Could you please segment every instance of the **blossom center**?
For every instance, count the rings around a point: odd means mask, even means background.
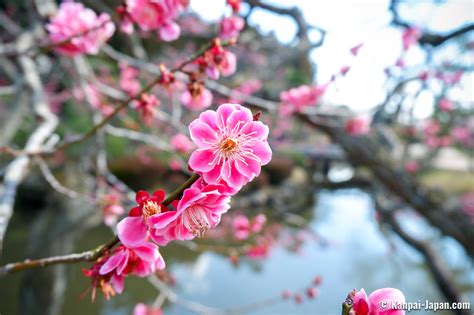
[[[231,138],[225,138],[220,144],[220,148],[225,152],[232,152],[237,146],[237,141]]]
[[[183,217],[183,224],[186,229],[192,234],[196,237],[202,237],[207,230],[211,228],[211,225],[205,213],[204,209],[198,206],[193,206],[185,210]]]
[[[151,216],[161,213],[161,206],[157,203],[155,201],[149,200],[145,202],[142,208],[142,214],[145,219],[147,219]]]

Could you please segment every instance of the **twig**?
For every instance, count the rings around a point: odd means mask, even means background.
[[[91,250],[80,253],[46,258],[34,260],[30,260],[28,259],[22,262],[10,263],[4,266],[0,267],[0,276],[27,269],[43,267],[56,264],[69,263],[74,263],[82,261],[94,261],[103,255],[107,251],[114,247],[119,241],[118,237],[114,236],[110,241]],[[164,205],[168,205],[174,200],[179,198],[185,189],[189,188],[193,183],[199,179],[199,174],[194,173],[191,177],[166,198],[162,203]]]
[[[164,294],[169,301],[176,304],[181,306],[189,310],[202,315],[217,314],[221,314],[221,310],[214,308],[212,308],[196,302],[187,300],[180,297],[173,291],[155,275],[151,275],[147,278],[151,284],[160,291],[160,293]]]
[[[81,198],[92,204],[96,203],[94,198],[77,192],[70,189],[62,185],[54,176],[46,163],[43,159],[39,157],[35,157],[35,161],[39,167],[41,172],[46,180],[50,185],[50,186],[58,192],[65,195],[70,198],[74,199],[77,198]]]
[[[34,150],[23,152],[27,155],[46,155],[61,151],[75,144],[78,144],[84,142],[93,136],[103,127],[108,123],[121,111],[129,105],[133,101],[138,99],[142,93],[147,93],[160,82],[160,76],[158,76],[150,82],[135,96],[130,96],[126,99],[118,104],[112,112],[95,125],[88,131],[83,134],[72,139],[64,141],[55,146],[55,147],[48,150]],[[186,66],[205,53],[214,44],[210,43],[201,48],[198,52],[194,54],[182,63],[169,71],[173,73],[180,71]],[[222,43],[222,47],[231,44],[229,43]]]

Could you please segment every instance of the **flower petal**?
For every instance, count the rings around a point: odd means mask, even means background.
[[[254,144],[254,145],[250,147],[252,150],[254,155],[256,155],[260,160],[262,165],[265,165],[269,163],[272,157],[272,151],[267,141],[259,141]]]
[[[231,133],[237,133],[242,129],[248,125],[248,123],[253,121],[253,117],[249,109],[245,110],[241,110],[235,111],[228,117],[227,122],[227,128],[233,132]]]
[[[149,197],[149,196],[148,192],[141,190],[136,193],[136,199],[135,197],[136,202],[140,204],[147,200]]]
[[[213,144],[218,142],[216,131],[213,129],[206,123],[200,120],[194,120],[189,126],[190,135],[193,141],[201,148],[210,148]]]
[[[175,219],[177,215],[177,211],[167,211],[162,213],[151,216],[148,220],[150,226],[152,226],[152,229],[157,229],[157,230],[165,228],[167,225]]]
[[[110,278],[110,283],[111,283],[115,291],[119,294],[120,294],[123,292],[124,284],[124,276],[122,275],[113,275],[111,279]]]
[[[242,174],[248,178],[252,179],[260,174],[261,168],[261,164],[257,159],[259,158],[255,157],[253,158],[249,158],[245,159],[245,162],[239,160],[235,160],[234,164],[237,170]]]
[[[126,255],[124,251],[118,251],[118,252],[111,256],[101,267],[99,271],[100,275],[104,275],[116,269],[123,260],[124,256]]]
[[[403,310],[391,309],[390,306],[392,302],[405,303],[405,297],[403,293],[399,290],[394,288],[382,288],[384,289],[379,289],[371,293],[368,298],[370,305],[370,312],[375,314],[386,315],[402,315],[406,313]],[[382,305],[386,304],[381,302],[386,302],[389,307],[383,308]]]
[[[143,245],[133,249],[137,256],[143,260],[149,262],[153,262],[157,259],[159,254],[158,250],[158,246],[152,243],[148,242],[144,244]]]
[[[142,244],[145,240],[147,236],[147,226],[142,217],[127,217],[120,221],[117,226],[117,230],[118,236],[120,240],[125,246],[130,247],[136,247]]]
[[[212,163],[215,157],[215,153],[210,150],[204,149],[202,150],[197,150],[192,153],[189,159],[189,165],[193,170],[201,172],[207,172],[211,171],[214,167],[213,163]]]

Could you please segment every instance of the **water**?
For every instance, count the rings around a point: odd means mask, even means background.
[[[297,304],[292,300],[280,300],[268,307],[255,309],[251,314],[340,314],[341,304],[349,290],[363,288],[368,292],[383,287],[396,287],[403,291],[408,302],[425,301],[443,301],[424,264],[421,256],[392,234],[380,228],[374,217],[373,206],[369,196],[359,190],[346,190],[336,192],[321,191],[318,195],[314,215],[309,227],[330,243],[324,247],[320,242],[309,240],[305,242],[297,253],[278,246],[272,250],[268,259],[259,261],[243,259],[238,267],[233,267],[225,256],[210,252],[196,254],[181,246],[166,248],[162,251],[168,263],[168,270],[177,278],[177,284],[172,288],[180,297],[215,308],[231,308],[278,297],[284,289],[294,291],[304,289],[317,274],[324,278],[315,300],[305,299],[302,304]],[[90,303],[87,297],[80,301],[79,295],[88,287],[88,281],[79,270],[87,264],[68,266],[66,270],[67,286],[59,314],[130,314],[137,302],[153,303],[159,293],[147,280],[129,277],[126,281],[125,293],[106,302],[101,297],[94,303]],[[474,276],[472,267],[456,243],[448,240],[440,243],[452,268],[456,270],[456,279],[472,302],[474,298]],[[14,274],[0,280],[0,311],[2,315],[17,314],[20,303],[19,293],[22,274]],[[108,240],[110,231],[103,228],[95,228],[88,231],[77,243],[78,250],[88,249],[99,240]],[[417,217],[404,217],[405,227],[420,237],[436,238],[436,233],[428,228]],[[21,255],[17,248],[23,248],[25,243],[18,237],[6,244],[3,261],[18,259]],[[181,306],[165,304],[165,314],[194,314]],[[23,222],[17,220],[9,233],[14,235],[16,227],[21,228]],[[43,273],[34,270],[31,277],[38,278]],[[432,314],[424,311],[415,314]]]

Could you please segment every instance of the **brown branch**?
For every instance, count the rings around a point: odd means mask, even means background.
[[[0,267],[0,276],[28,269],[38,268],[56,264],[74,263],[84,261],[95,261],[107,251],[113,248],[119,241],[118,237],[114,236],[110,241],[92,250],[86,251],[81,253],[77,253],[60,256],[51,257],[34,260],[27,259],[27,260],[20,262],[10,263]],[[165,199],[162,203],[164,205],[168,205],[173,201],[181,197],[184,190],[190,187],[194,182],[198,180],[200,176],[194,172],[193,175]]]
[[[34,151],[41,150],[47,145],[47,141],[54,131],[58,123],[58,119],[51,111],[46,99],[40,76],[36,68],[35,62],[28,56],[24,55],[18,59],[24,75],[26,84],[32,92],[32,100],[34,112],[41,120],[34,132],[30,136],[25,146],[25,151]],[[0,250],[2,247],[3,239],[10,219],[13,213],[13,205],[15,198],[17,188],[26,175],[30,164],[30,157],[23,155],[15,158],[8,166],[6,170],[2,186],[0,186]],[[33,41],[32,35],[25,34],[19,37],[17,44],[19,48],[26,47]]]
[[[425,33],[419,38],[418,42],[422,45],[429,45],[433,47],[439,46],[446,42],[447,41],[457,37],[462,36],[467,33],[473,31],[474,31],[474,24],[469,24],[456,30],[445,35],[441,35],[432,33]]]
[[[472,23],[465,26],[444,35],[427,32],[424,32],[418,40],[420,45],[428,45],[434,47],[440,46],[447,41],[452,39],[463,35],[474,30],[474,24]],[[392,0],[390,4],[389,9],[392,13],[393,17],[392,22],[393,25],[400,26],[404,28],[410,28],[414,25],[411,25],[400,17],[397,7],[400,0]]]
[[[393,209],[387,209],[386,204],[381,196],[374,193],[373,195],[376,206],[376,210],[381,214],[384,221],[389,224],[393,231],[397,234],[409,245],[416,249],[424,258],[425,262],[429,269],[439,289],[450,303],[457,303],[465,301],[463,295],[456,286],[452,279],[453,277],[450,271],[440,255],[437,252],[428,242],[417,239],[405,231],[400,225],[396,218]],[[467,310],[455,310],[454,313],[461,315],[467,315],[471,313]]]
[[[297,35],[300,41],[302,48],[305,50],[322,46],[325,38],[326,32],[322,29],[318,27],[308,24],[304,17],[302,11],[298,7],[284,8],[272,5],[262,1],[258,0],[244,0],[252,7],[250,8],[257,7],[282,15],[286,15],[290,16],[294,20],[297,25],[298,30]],[[321,36],[320,40],[312,44],[309,38],[308,33],[311,29],[315,29],[319,31]]]

